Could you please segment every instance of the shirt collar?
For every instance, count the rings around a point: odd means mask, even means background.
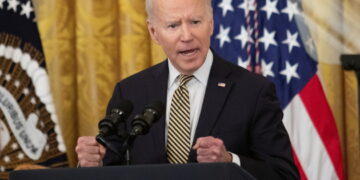
[[[208,80],[210,71],[213,61],[213,55],[210,49],[209,48],[205,61],[202,66],[193,73],[194,77],[201,83],[205,85],[206,85]],[[173,66],[171,61],[168,58],[169,76],[168,87],[170,87],[176,82],[177,78],[181,73]]]

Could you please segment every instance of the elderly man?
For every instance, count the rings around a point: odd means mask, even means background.
[[[259,179],[298,179],[298,172],[293,162],[290,143],[287,133],[282,123],[282,113],[275,94],[274,85],[264,78],[223,60],[210,50],[210,38],[213,32],[213,21],[211,0],[147,0],[146,4],[148,15],[148,29],[153,40],[161,46],[168,57],[165,61],[132,76],[118,83],[108,106],[108,111],[124,99],[128,99],[134,103],[134,113],[129,117],[130,121],[134,114],[140,113],[145,104],[158,100],[166,102],[166,112],[164,117],[154,124],[147,135],[141,136],[136,139],[132,150],[132,164],[139,164],[203,162],[233,162],[244,168]],[[95,141],[95,137],[80,137],[76,149],[81,167],[116,164],[116,156]],[[112,138],[111,142],[117,145],[121,144],[121,139]]]

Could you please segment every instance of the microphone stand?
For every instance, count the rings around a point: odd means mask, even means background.
[[[125,151],[125,163],[128,167],[131,163],[130,154],[133,143],[137,136],[141,134],[140,133],[136,131],[132,131],[127,137],[123,143],[120,151],[122,155]]]
[[[130,132],[123,143],[120,150],[121,154],[125,154],[125,161],[126,166],[131,164],[130,154],[134,141],[138,135],[144,134],[148,133],[150,127],[152,123],[158,120],[161,116],[163,112],[162,109],[164,109],[164,105],[160,101],[155,103],[147,106],[144,110],[142,114],[139,114],[135,116],[132,123],[131,122],[132,128]]]

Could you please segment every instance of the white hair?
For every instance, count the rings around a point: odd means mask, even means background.
[[[152,1],[154,0],[146,0],[146,4],[145,9],[147,13],[148,17],[148,20],[151,20],[153,17],[153,6],[152,8],[153,4]],[[208,7],[211,9],[209,9],[212,15],[212,0],[205,0],[208,1]]]

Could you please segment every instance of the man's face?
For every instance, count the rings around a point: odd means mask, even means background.
[[[212,15],[207,4],[207,0],[153,0],[153,18],[148,23],[148,28],[152,37],[162,48],[177,70],[184,74],[191,74],[199,68],[204,63],[210,44],[210,40],[213,30],[213,20]]]

